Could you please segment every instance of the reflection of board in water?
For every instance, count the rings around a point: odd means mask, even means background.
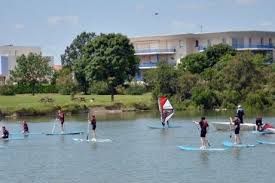
[[[253,144],[235,144],[231,142],[227,141],[224,141],[223,144],[224,146],[229,147],[241,147],[239,148],[244,147],[255,147],[255,145]]]

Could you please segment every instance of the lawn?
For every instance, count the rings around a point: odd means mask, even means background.
[[[4,113],[10,113],[20,111],[27,111],[31,110],[40,112],[51,111],[59,106],[62,107],[69,108],[72,106],[77,106],[77,108],[81,108],[81,106],[109,106],[115,103],[122,103],[126,108],[133,106],[137,104],[143,104],[151,107],[151,95],[152,94],[148,93],[143,95],[115,95],[114,102],[111,102],[111,95],[76,95],[75,98],[80,99],[80,98],[85,99],[85,101],[75,100],[71,100],[71,96],[67,95],[53,94],[37,94],[33,96],[29,94],[25,94],[12,96],[0,96],[0,110]],[[47,97],[54,99],[52,103],[46,103],[40,102],[40,98]]]

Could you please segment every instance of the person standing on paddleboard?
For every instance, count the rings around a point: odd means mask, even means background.
[[[239,119],[241,124],[243,123],[243,116],[245,115],[244,110],[241,105],[238,105],[237,112],[236,110],[236,115],[237,115]]]
[[[206,138],[207,131],[209,126],[207,121],[205,117],[201,117],[201,118],[200,122],[193,121],[195,122],[195,123],[199,125],[201,129],[200,133],[201,143],[202,144],[200,148],[201,149],[205,149],[208,145],[208,140]]]
[[[22,126],[23,124],[23,129],[22,133],[26,134],[29,133],[29,130],[27,122],[24,120],[23,119]]]
[[[4,139],[8,139],[9,137],[9,133],[7,129],[6,130],[5,126],[2,126],[2,137],[0,138]]]
[[[165,126],[165,121],[168,115],[169,115],[169,111],[168,110],[164,110],[162,120],[163,118],[162,124],[164,128]],[[168,122],[166,122],[168,127],[169,127],[169,120],[166,121]]]
[[[61,130],[63,134],[64,132],[64,126],[65,116],[64,112],[63,112],[60,110],[58,110],[57,119],[60,121],[61,125]]]
[[[235,140],[234,144],[241,144],[240,133],[240,120],[237,115],[236,115],[233,120],[232,120],[231,116],[230,119],[231,124],[235,125],[234,126]]]
[[[92,119],[90,120],[92,127],[92,138],[93,136],[92,140],[95,140],[96,138],[96,131],[95,133],[96,127],[96,119],[95,115],[92,115]]]

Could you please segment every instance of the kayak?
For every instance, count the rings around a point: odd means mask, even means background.
[[[97,139],[93,138],[91,139],[87,139],[73,138],[74,141],[81,142],[95,142],[93,143],[101,142],[112,142],[112,140],[110,139]]]
[[[227,149],[224,148],[209,148],[211,147],[203,149],[202,149],[198,147],[183,146],[178,146],[178,148],[182,149],[180,150],[191,151],[223,151]]]
[[[258,143],[261,144],[274,145],[275,145],[275,142],[267,141],[257,140]]]
[[[238,148],[245,147],[255,147],[255,145],[253,144],[235,144],[231,142],[227,141],[224,141],[223,144],[224,146],[229,147],[240,147]]]
[[[231,123],[229,122],[211,122],[211,124],[217,129],[215,130],[228,131],[231,130],[229,129],[233,130],[233,128],[230,128],[229,124]],[[254,130],[255,132],[256,128],[256,125],[251,123],[244,123],[240,125],[241,131],[252,131]]]

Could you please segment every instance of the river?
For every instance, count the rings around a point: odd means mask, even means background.
[[[98,116],[97,133],[97,138],[110,138],[113,142],[99,143],[75,142],[72,138],[85,138],[86,135],[62,136],[31,135],[21,140],[11,140],[7,142],[0,141],[0,182],[7,182],[62,183],[84,183],[88,182],[103,183],[152,183],[167,182],[171,183],[184,182],[201,182],[205,183],[220,182],[234,183],[239,182],[274,182],[275,178],[273,174],[275,169],[275,145],[257,145],[253,148],[231,149],[220,152],[183,151],[177,148],[178,145],[187,145],[199,147],[200,141],[197,129],[191,121],[200,118],[200,114],[177,114],[170,123],[182,125],[183,128],[159,129],[149,129],[148,124],[159,124],[158,113],[128,113]],[[55,119],[51,116],[47,117],[27,118],[31,132],[51,132]],[[83,114],[66,118],[66,131],[87,131],[87,115]],[[223,140],[230,140],[230,132],[216,131],[210,123],[210,130],[208,136],[212,147],[222,147]],[[256,139],[275,141],[275,136],[269,135],[261,136],[242,131],[241,136],[243,143],[256,144]],[[19,121],[3,119],[0,124],[6,126],[10,132],[20,132]],[[228,118],[228,114],[212,113],[208,115],[208,121],[224,121]],[[275,115],[268,115],[263,121],[275,122]],[[255,116],[251,115],[247,120],[254,121]],[[58,125],[55,130],[59,131]]]

